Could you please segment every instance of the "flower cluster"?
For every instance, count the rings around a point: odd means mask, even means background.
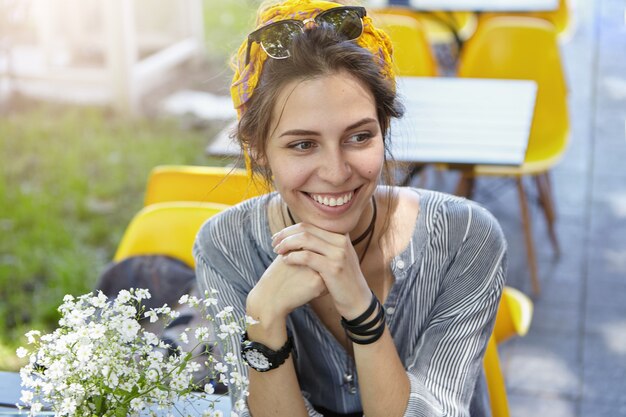
[[[21,401],[30,408],[30,416],[36,415],[46,405],[54,411],[56,416],[136,416],[147,413],[155,414],[155,410],[171,410],[182,401],[201,398],[213,393],[211,379],[246,392],[247,379],[236,373],[227,374],[227,364],[236,359],[225,335],[242,334],[246,323],[235,319],[232,307],[227,307],[214,317],[207,313],[208,306],[216,305],[215,291],[205,294],[205,299],[184,295],[179,302],[197,309],[209,321],[218,321],[212,326],[220,330],[217,336],[225,340],[224,357],[210,354],[216,342],[210,327],[187,328],[178,339],[187,344],[187,333],[193,332],[196,342],[207,350],[202,352],[206,360],[204,365],[210,368],[210,379],[195,383],[192,376],[201,366],[196,359],[197,346],[174,347],[164,342],[156,335],[143,329],[140,323],[142,317],[154,323],[162,319],[165,326],[177,317],[177,312],[166,305],[145,312],[141,301],[150,298],[150,293],[144,289],[121,290],[115,300],[109,300],[101,292],[96,295],[88,294],[77,297],[67,295],[59,309],[61,316],[59,327],[53,333],[41,335],[37,330],[26,333],[29,348],[20,347],[17,351],[19,357],[29,357],[29,363],[20,371],[23,387]],[[221,415],[212,401],[205,415]]]

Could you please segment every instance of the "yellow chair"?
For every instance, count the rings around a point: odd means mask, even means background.
[[[562,157],[566,148],[569,134],[569,121],[567,105],[567,88],[561,63],[559,49],[553,25],[541,19],[526,17],[502,17],[490,18],[480,26],[477,32],[465,45],[460,61],[458,72],[459,77],[517,79],[534,80],[538,87],[534,113],[525,160],[521,166],[480,165],[462,171],[462,178],[456,191],[462,195],[470,196],[474,178],[480,176],[499,176],[516,178],[533,292],[539,294],[540,286],[537,274],[537,267],[530,225],[528,208],[522,177],[529,176],[534,178],[539,191],[540,202],[547,222],[549,234],[555,253],[560,253],[555,228],[555,215],[549,171]]]
[[[425,31],[431,43],[449,43],[454,40],[459,45],[470,37],[474,32],[478,21],[472,12],[464,11],[433,11],[431,12],[423,12],[419,13],[419,17],[425,27]]]
[[[228,205],[213,203],[189,202],[166,202],[152,204],[139,211],[131,221],[122,238],[114,257],[114,261],[120,261],[131,256],[144,255],[167,255],[185,262],[188,266],[195,268],[195,263],[192,253],[192,247],[197,233],[202,224],[212,216],[229,207]]]
[[[509,413],[505,382],[501,368],[497,348],[497,344],[515,335],[523,336],[527,333],[532,319],[533,309],[532,301],[525,295],[516,289],[509,287],[505,287],[501,299],[496,318],[494,329],[488,343],[483,362],[490,398],[492,417],[509,417]]]
[[[555,27],[559,36],[564,35],[570,32],[573,25],[572,22],[572,15],[568,0],[559,0],[558,8],[553,11],[518,13],[482,13],[479,17],[477,25],[480,25],[490,18],[501,16],[521,16],[541,18],[552,23]]]
[[[258,178],[253,181],[245,169],[218,167],[192,166],[178,165],[156,166],[149,175],[144,202],[145,206],[159,202],[176,201],[188,201],[211,202],[232,205],[236,204],[246,199],[267,193],[268,191],[262,179]]]
[[[437,64],[420,22],[415,16],[407,13],[402,9],[379,9],[370,14],[376,26],[386,32],[390,37],[393,45],[395,70],[399,76],[437,76]]]

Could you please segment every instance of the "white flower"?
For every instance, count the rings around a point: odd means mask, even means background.
[[[148,369],[146,373],[146,377],[148,381],[152,382],[156,381],[159,377],[159,373],[158,372],[155,368],[152,367]]]
[[[20,348],[15,352],[21,357],[29,356],[29,361],[20,371],[23,387],[22,402],[31,404],[33,413],[41,411],[41,402],[52,405],[59,416],[83,415],[97,415],[99,410],[95,400],[102,393],[115,391],[115,395],[105,393],[107,405],[112,408],[128,403],[128,415],[140,415],[147,408],[163,410],[162,415],[169,415],[176,402],[187,400],[194,386],[192,376],[202,368],[191,354],[178,347],[178,354],[170,355],[164,342],[153,333],[140,329],[138,308],[141,301],[151,296],[146,289],[123,290],[111,303],[100,291],[97,295],[87,294],[77,297],[67,295],[59,309],[61,316],[58,329],[51,333],[42,335],[37,331],[29,331],[26,336],[32,349]],[[210,352],[203,364],[210,368],[214,363],[220,381],[226,385],[232,380],[236,385],[248,381],[237,373],[231,373],[229,379],[226,364],[217,362]],[[244,327],[244,321],[233,317],[233,307],[222,310],[224,336],[234,335]],[[193,332],[201,345],[211,337],[211,328],[204,326],[184,330],[180,338],[188,341],[187,333]],[[153,322],[164,316],[172,318],[179,314],[165,305],[144,314]],[[206,315],[206,303],[188,295],[179,300]],[[224,358],[230,366],[236,365],[236,356],[226,348]],[[208,384],[204,387],[205,393],[214,393],[213,385]],[[245,387],[240,391],[247,396]],[[208,303],[218,303],[215,298]],[[210,315],[205,319],[215,321]]]
[[[119,330],[122,337],[122,340],[128,342],[132,340],[137,334],[141,327],[137,321],[132,319],[127,319],[122,322]]]
[[[24,335],[27,337],[28,344],[32,344],[36,342],[36,337],[39,337],[41,333],[39,333],[41,332],[36,330],[32,330],[28,332]]]
[[[214,386],[211,384],[205,384],[204,388],[204,392],[208,394],[213,394],[215,391]]]
[[[189,299],[189,295],[187,294],[183,294],[185,295],[181,296],[178,302],[180,303],[178,304],[185,304],[187,303]]]
[[[231,352],[228,352],[224,357],[225,362],[230,365],[236,365],[238,360],[235,354]]]
[[[231,306],[225,306],[224,309],[216,314],[216,317],[222,319],[230,316],[234,310],[235,309]]]
[[[91,358],[92,352],[92,346],[87,344],[80,344],[76,352],[76,358],[77,358],[79,362],[87,362]]]
[[[30,407],[31,411],[31,415],[35,415],[41,412],[43,408],[43,406],[41,403],[37,402],[33,402]]]
[[[227,372],[228,369],[226,365],[220,362],[217,362],[215,366],[215,370],[220,373],[224,373]]]
[[[125,290],[121,290],[115,300],[117,304],[124,304],[131,300],[131,295],[129,291]]]
[[[235,384],[238,388],[247,384],[247,378],[236,371],[234,371],[230,373],[231,379],[230,377],[229,381],[231,384]]]
[[[135,299],[138,301],[140,301],[144,299],[150,299],[151,297],[151,295],[147,289],[143,288],[140,288],[135,290]]]
[[[158,322],[158,317],[157,313],[153,310],[149,310],[143,315],[148,318],[149,318],[150,323],[155,323],[157,320]]]
[[[18,358],[23,358],[27,356],[29,352],[28,351],[28,350],[23,347],[19,347],[16,351],[16,354]]]
[[[33,392],[32,391],[24,390],[22,391],[21,392],[21,396],[20,401],[27,405],[30,405],[33,400],[34,396]]]
[[[217,298],[211,297],[207,298],[205,298],[204,303],[206,307],[215,306],[216,306],[218,302]]]
[[[205,342],[209,340],[210,334],[208,327],[200,327],[195,330],[195,335],[196,339],[200,342]]]
[[[244,410],[246,406],[245,401],[242,399],[240,399],[236,401],[234,406],[235,410],[240,411]],[[232,417],[232,414],[231,415]]]

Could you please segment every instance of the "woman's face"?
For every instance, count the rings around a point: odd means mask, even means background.
[[[371,219],[371,197],[376,188],[384,161],[384,145],[377,115],[375,99],[370,90],[357,79],[345,72],[337,73],[312,79],[294,81],[286,85],[280,93],[273,112],[273,124],[266,144],[265,159],[259,162],[268,164],[273,175],[274,185],[297,220],[309,223],[326,230],[342,234],[364,229]]]

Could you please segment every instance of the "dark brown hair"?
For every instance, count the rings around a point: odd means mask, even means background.
[[[382,134],[385,139],[385,147],[386,159],[390,159],[388,139],[389,128],[392,117],[402,117],[403,109],[396,96],[394,81],[383,76],[381,65],[371,53],[354,42],[341,39],[332,28],[317,26],[296,37],[290,50],[291,55],[288,59],[277,60],[269,58],[265,63],[259,82],[252,96],[244,108],[235,135],[243,150],[250,149],[259,158],[265,155],[266,141],[270,136],[275,104],[284,86],[292,81],[310,79],[332,74],[342,70],[347,72],[369,88],[375,99],[378,117]],[[268,167],[259,166],[252,157],[252,169],[262,174],[266,181],[270,182],[271,174]],[[391,183],[391,177],[386,167],[384,177],[385,183]]]
[[[352,41],[347,41],[339,37],[332,28],[321,25],[304,31],[301,35],[296,36],[290,49],[291,54],[290,58],[278,60],[267,58],[259,82],[250,100],[246,103],[234,135],[238,140],[244,153],[248,148],[255,157],[250,158],[251,166],[254,172],[260,173],[267,183],[271,183],[271,167],[258,165],[255,160],[265,157],[266,142],[270,135],[270,129],[273,123],[274,109],[277,100],[284,86],[293,81],[311,79],[345,71],[357,79],[372,92],[375,100],[377,115],[384,140],[385,158],[382,175],[383,184],[393,185],[393,175],[390,164],[394,160],[389,150],[389,129],[392,118],[400,118],[405,110],[396,97],[395,82],[382,74],[382,63],[371,52]],[[396,203],[396,195],[391,187],[387,187],[387,211],[380,236],[381,239],[389,226],[390,215]]]

